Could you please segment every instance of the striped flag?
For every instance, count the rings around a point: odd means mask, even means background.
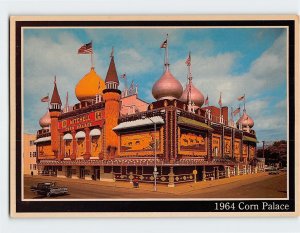
[[[209,103],[208,94],[205,100],[205,103],[204,104],[208,106],[209,104]]]
[[[218,103],[221,108],[222,106],[222,96],[220,91],[220,97]]]
[[[245,96],[245,94],[242,96],[238,97],[238,101],[240,101],[244,100]]]
[[[166,48],[167,46],[167,42],[168,44],[167,39],[161,44],[160,48]]]
[[[93,54],[92,42],[85,44],[78,49],[78,54]]]
[[[189,55],[185,63],[188,67],[189,66],[191,65],[191,55],[189,52]]]
[[[41,97],[41,102],[48,102],[49,100],[49,96],[48,95],[46,96],[42,98]]]
[[[233,115],[236,116],[239,112],[240,114],[240,107],[239,107],[233,111]]]
[[[126,73],[125,73],[121,75],[120,78],[125,79],[126,77]]]

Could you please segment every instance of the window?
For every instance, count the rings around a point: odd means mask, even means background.
[[[32,157],[32,152],[30,152],[30,157]]]

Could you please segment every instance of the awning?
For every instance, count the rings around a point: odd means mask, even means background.
[[[198,128],[209,130],[213,130],[213,128],[206,124],[202,122],[201,122],[191,119],[185,117],[181,117],[181,115],[178,119],[178,124],[186,125]]]
[[[49,137],[43,137],[38,139],[34,141],[35,144],[41,142],[51,141],[51,136],[47,136]]]
[[[260,142],[255,138],[254,138],[247,136],[243,136],[243,139],[241,140],[246,141],[257,143]]]
[[[85,138],[86,135],[84,131],[80,131],[76,133],[75,137],[76,139]]]
[[[101,133],[100,129],[94,128],[96,129],[92,129],[90,132],[90,136],[100,136],[101,134]]]
[[[63,140],[72,140],[73,138],[71,134],[69,133],[68,133],[63,136]]]
[[[154,123],[158,125],[159,124],[164,124],[164,121],[162,117],[160,116],[156,116],[152,117],[143,119],[133,120],[135,121],[129,121],[121,123],[117,126],[112,129],[115,130],[119,130],[123,129],[134,128],[142,126],[147,126],[154,125]]]

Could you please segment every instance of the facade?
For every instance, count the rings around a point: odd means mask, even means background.
[[[35,146],[34,142],[36,139],[36,135],[34,134],[24,134],[23,137],[23,174],[26,175],[37,175],[38,173],[36,158],[37,158],[36,146]]]
[[[228,107],[202,106],[205,101],[202,93],[193,85],[189,64],[188,66],[189,76],[185,90],[169,69],[168,52],[166,47],[164,74],[153,84],[152,95],[157,100],[149,104],[138,97],[138,88],[134,84],[120,92],[119,87],[119,81],[113,55],[104,81],[96,72],[94,67],[80,80],[75,88],[75,93],[79,102],[71,107],[67,104],[63,107],[55,82],[49,109],[40,121],[41,129],[37,131],[37,138],[35,142],[37,150],[38,167],[41,174],[51,174],[66,178],[114,181],[123,180],[129,181],[136,178],[143,182],[153,182],[164,183],[173,188],[176,183],[216,179],[260,171],[265,166],[255,158],[257,138],[253,128],[254,122],[247,113],[245,107],[241,118],[235,123],[232,119],[228,119]]]

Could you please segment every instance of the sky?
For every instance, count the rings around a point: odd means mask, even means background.
[[[154,83],[159,79],[163,72],[164,49],[159,47],[168,35],[170,72],[181,82],[184,88],[186,84],[187,68],[185,62],[189,53],[191,51],[193,83],[206,97],[208,95],[210,105],[218,105],[219,96],[222,91],[222,105],[237,108],[241,103],[236,99],[245,93],[247,114],[254,119],[258,141],[269,141],[286,139],[287,104],[287,94],[286,90],[287,80],[287,32],[285,28],[175,28],[146,29],[60,28],[43,29],[24,29],[24,41],[24,131],[28,133],[35,133],[40,127],[38,122],[47,109],[47,103],[42,103],[40,99],[50,93],[51,98],[54,77],[56,74],[58,89],[64,104],[67,90],[69,94],[69,103],[72,105],[78,102],[75,95],[75,87],[79,80],[89,71],[91,64],[90,55],[78,55],[77,51],[83,44],[93,41],[93,47],[95,54],[95,70],[104,80],[109,64],[111,50],[114,46],[115,61],[118,75],[126,73],[129,84],[133,79],[139,88],[139,97],[149,103],[154,101],[151,90]],[[125,86],[121,79],[120,90]]]

